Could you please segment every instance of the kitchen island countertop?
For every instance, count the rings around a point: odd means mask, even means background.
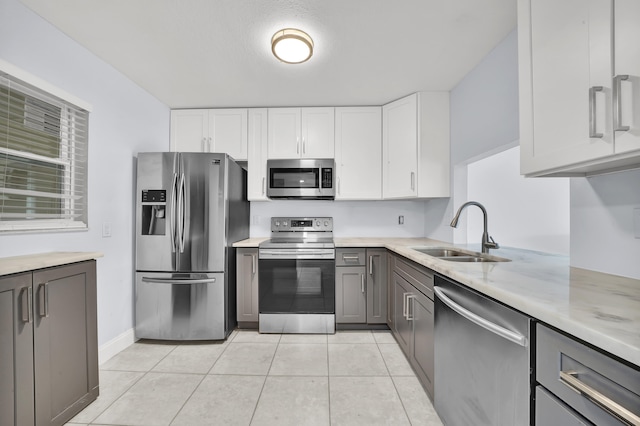
[[[640,367],[640,280],[571,267],[567,256],[507,247],[491,251],[491,255],[507,258],[510,262],[491,262],[469,263],[450,262],[420,253],[411,247],[453,247],[476,251],[480,249],[478,245],[456,245],[426,238],[335,238],[336,248],[349,247],[383,247],[441,274],[451,278],[545,323],[585,341],[635,365]],[[235,243],[234,247],[255,247],[266,238],[253,238]]]

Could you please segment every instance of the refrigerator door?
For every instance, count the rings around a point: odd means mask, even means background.
[[[226,193],[225,180],[226,156],[222,154],[182,153],[180,157],[180,171],[178,179],[178,193],[177,226],[178,230],[177,255],[177,271],[184,272],[203,272],[212,271],[217,272],[224,271],[226,239],[225,202]]]
[[[137,272],[136,277],[136,323],[135,334],[137,338],[172,340],[219,340],[226,339],[228,328],[225,322],[225,305],[224,282],[225,278],[223,273],[204,274],[200,273],[185,274],[181,273],[151,273]]]
[[[136,207],[136,270],[147,271],[172,271],[176,269],[176,244],[175,209],[177,202],[178,164],[178,153],[139,153],[137,162]]]

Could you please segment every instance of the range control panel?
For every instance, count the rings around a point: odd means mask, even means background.
[[[271,217],[271,232],[333,232],[333,217],[317,217],[313,218],[305,217]]]

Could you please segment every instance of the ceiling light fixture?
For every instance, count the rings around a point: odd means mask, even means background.
[[[273,55],[281,61],[290,64],[297,64],[305,62],[312,56],[314,44],[310,36],[302,30],[288,28],[277,31],[273,36],[271,42]]]

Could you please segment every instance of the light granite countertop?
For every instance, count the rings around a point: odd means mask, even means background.
[[[0,258],[0,276],[40,269],[89,260],[103,257],[103,253],[97,252],[49,252],[19,256]]]
[[[562,330],[633,364],[640,367],[640,280],[569,267],[569,257],[515,248],[503,248],[491,251],[491,255],[509,259],[509,262],[474,263],[449,262],[420,253],[410,247],[453,247],[476,251],[478,246],[454,245],[431,239],[411,238],[335,238],[336,247],[383,247],[453,279],[541,321]],[[233,244],[237,247],[255,247],[267,238],[253,238]]]

